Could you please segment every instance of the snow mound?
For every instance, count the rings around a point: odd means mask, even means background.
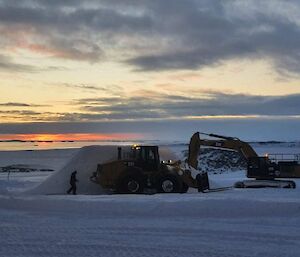
[[[97,171],[97,165],[108,161],[117,160],[117,150],[118,146],[87,146],[80,149],[70,160],[62,169],[56,172],[40,184],[32,189],[25,192],[28,194],[46,195],[49,194],[66,194],[66,192],[70,186],[69,182],[71,173],[76,170],[78,182],[77,183],[77,194],[101,194],[105,193],[104,189],[99,185],[91,182],[90,178],[93,172]],[[170,149],[164,147],[160,152],[161,160],[176,159],[176,155],[172,153]],[[122,146],[122,151],[128,151],[129,147]]]
[[[67,190],[70,186],[69,182],[71,173],[75,170],[77,171],[77,194],[100,194],[104,192],[100,185],[98,185],[90,181],[90,178],[93,172],[95,172],[98,164],[112,160],[115,160],[117,156],[117,146],[88,146],[80,149],[70,160],[62,169],[56,172],[43,182],[36,187],[32,189],[27,191],[27,193],[32,194],[66,194]]]

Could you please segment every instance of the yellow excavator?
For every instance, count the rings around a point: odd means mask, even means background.
[[[278,180],[278,178],[300,178],[300,165],[298,160],[284,160],[276,161],[272,160],[267,156],[260,157],[249,144],[235,137],[229,137],[220,135],[203,133],[198,132],[193,135],[194,141],[193,145],[197,146],[200,150],[201,146],[211,147],[231,150],[239,152],[247,160],[247,177],[256,179],[254,180],[246,180],[237,182],[234,186],[238,188],[250,188],[269,187],[292,188],[296,188],[296,182],[289,180]],[[200,139],[200,134],[207,136],[214,139]],[[196,160],[190,160],[193,162]]]

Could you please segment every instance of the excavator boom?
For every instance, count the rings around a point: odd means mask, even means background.
[[[238,138],[230,137],[221,135],[213,134],[209,133],[211,134],[201,132],[201,134],[199,131],[199,134],[206,135],[210,137],[218,138],[223,139],[229,140],[233,140],[237,139],[238,141]]]
[[[230,137],[222,136],[214,134],[198,133],[200,134],[209,135],[207,136],[223,139],[221,140],[201,139],[199,144],[201,145],[199,146],[207,146],[220,148],[232,150],[239,152],[248,160],[249,158],[258,157],[258,156],[254,149],[247,143],[239,139],[234,137]]]

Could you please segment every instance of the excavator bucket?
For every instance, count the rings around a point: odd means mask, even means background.
[[[210,190],[209,181],[207,172],[205,172],[198,174],[196,177],[196,179],[198,183],[198,192],[204,192],[206,190]]]
[[[198,159],[200,148],[200,137],[199,132],[195,132],[197,133],[194,133],[190,140],[188,156],[187,163],[192,167],[197,170],[198,166]]]

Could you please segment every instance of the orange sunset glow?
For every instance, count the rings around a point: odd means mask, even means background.
[[[2,135],[0,136],[0,140],[4,141],[6,140],[10,140],[33,141],[95,141],[116,140],[135,140],[140,139],[142,135],[138,134],[129,133],[125,134],[118,133],[114,134],[110,134],[90,133],[79,133],[71,134],[65,133],[67,134],[19,134],[11,135],[13,134]]]

